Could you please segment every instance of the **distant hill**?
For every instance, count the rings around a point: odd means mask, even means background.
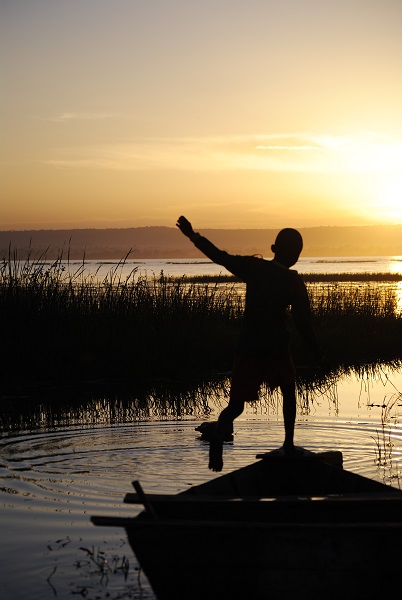
[[[10,248],[23,258],[30,252],[33,257],[45,253],[49,259],[57,258],[60,253],[69,254],[71,259],[82,259],[84,255],[88,259],[122,259],[131,250],[130,258],[196,258],[200,256],[199,251],[174,227],[151,227],[116,229],[33,230],[19,231],[0,231],[0,257],[6,256]],[[334,227],[326,226],[300,229],[304,239],[303,256],[371,256],[402,255],[402,225],[387,226]],[[272,255],[270,248],[278,231],[277,229],[203,229],[198,230],[219,247],[233,253],[246,254],[260,254],[268,257]]]

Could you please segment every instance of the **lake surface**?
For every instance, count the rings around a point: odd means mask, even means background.
[[[132,490],[131,482],[137,478],[147,492],[175,493],[217,476],[207,470],[208,444],[200,440],[193,428],[204,420],[214,419],[226,402],[229,380],[223,378],[216,387],[154,389],[139,397],[135,389],[103,396],[96,393],[93,398],[64,397],[62,403],[57,396],[34,400],[24,399],[10,401],[2,398],[0,453],[0,517],[1,521],[0,572],[0,593],[2,598],[22,599],[70,599],[76,595],[91,599],[137,599],[153,600],[154,596],[126,541],[124,531],[111,528],[96,528],[89,521],[91,515],[136,515],[141,508],[122,504],[123,495]],[[314,451],[342,450],[345,468],[395,487],[402,485],[402,368],[373,368],[362,365],[359,373],[351,371],[334,380],[322,382],[314,389],[299,395],[295,443]],[[224,473],[252,462],[257,454],[280,446],[284,438],[280,398],[263,393],[260,402],[250,406],[236,422],[234,443],[224,445]],[[402,258],[351,259],[305,259],[298,265],[301,272],[402,272]],[[173,274],[205,274],[218,267],[196,261],[146,261],[146,272]]]
[[[199,439],[194,427],[204,420],[214,418],[225,402],[224,384],[217,393],[208,394],[202,403],[190,402],[187,395],[181,417],[173,419],[168,410],[164,417],[158,409],[152,418],[152,398],[149,418],[135,420],[129,398],[120,403],[117,411],[114,399],[97,399],[73,410],[55,409],[51,399],[41,405],[34,426],[24,429],[25,402],[19,408],[19,430],[15,431],[8,424],[0,441],[0,463],[1,559],[0,591],[3,598],[68,599],[73,593],[88,598],[140,598],[151,600],[154,596],[144,576],[139,574],[138,566],[126,541],[124,531],[112,528],[96,528],[89,521],[90,515],[136,515],[139,508],[121,503],[125,493],[132,490],[131,482],[137,478],[147,492],[176,493],[216,476],[207,470],[208,444]],[[346,469],[400,488],[402,473],[402,373],[382,368],[374,373],[357,375],[353,373],[299,398],[296,443],[313,451],[342,450]],[[254,461],[257,453],[279,447],[284,439],[280,400],[263,393],[260,402],[251,407],[236,421],[234,442],[224,446],[224,473]],[[130,562],[127,580],[121,570],[107,573],[99,566],[105,557],[111,568]]]
[[[198,259],[159,259],[127,260],[121,263],[114,261],[101,261],[91,260],[85,261],[83,274],[88,276],[96,274],[97,280],[108,276],[113,269],[124,279],[134,270],[139,274],[145,274],[150,277],[159,276],[162,271],[166,275],[179,276],[228,274],[224,267],[215,264],[206,258]],[[294,269],[301,273],[402,273],[402,256],[352,257],[301,257]],[[71,261],[69,268],[72,273],[84,265],[82,261]]]

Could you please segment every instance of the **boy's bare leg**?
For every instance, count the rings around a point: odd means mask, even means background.
[[[283,446],[279,449],[279,453],[284,455],[297,457],[312,453],[306,449],[294,445],[294,432],[296,416],[296,392],[294,383],[285,386],[281,386],[281,390],[283,397],[283,411],[285,431],[285,440]]]
[[[223,467],[223,441],[227,435],[233,432],[233,421],[243,412],[244,406],[244,401],[236,401],[231,398],[227,407],[223,410],[219,416],[215,434],[210,440],[209,457],[209,468],[213,471],[220,472]]]
[[[295,450],[294,441],[294,432],[296,416],[296,395],[295,386],[293,383],[285,386],[281,386],[281,390],[283,397],[283,413],[285,433],[285,438],[283,446],[284,451],[291,453]]]

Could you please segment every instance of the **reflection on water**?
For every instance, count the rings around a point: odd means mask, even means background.
[[[3,410],[0,416],[0,429],[5,432],[32,429],[79,425],[84,427],[102,424],[114,424],[153,420],[179,419],[188,416],[208,416],[216,405],[225,397],[229,385],[226,377],[209,381],[189,383],[170,381],[152,384],[144,388],[134,390],[124,388],[108,391],[103,388],[79,396],[74,392],[61,396],[56,392],[36,399],[30,398],[5,398],[1,400]]]
[[[59,390],[43,392],[41,397],[1,397],[0,430],[4,434],[21,431],[74,426],[87,427],[104,424],[108,425],[160,420],[201,419],[207,420],[226,405],[230,388],[230,379],[227,373],[210,380],[202,381],[162,381],[137,389],[115,386],[112,391],[101,388],[81,394]],[[344,414],[358,413],[361,406],[370,406],[372,393],[385,394],[402,390],[402,365],[398,362],[393,366],[363,364],[352,367],[341,366],[328,375],[313,369],[300,367],[298,371],[297,393],[298,399],[298,414],[302,416],[317,415],[317,407],[325,407],[320,413],[323,417],[338,416],[340,403]],[[262,386],[259,401],[248,406],[245,413],[256,411],[265,415],[277,415],[280,410],[280,392],[271,393]]]
[[[107,460],[106,469],[110,466],[117,438],[129,452],[141,453],[150,444],[159,449],[159,440],[164,439],[163,451],[174,448],[177,440],[173,433],[184,428],[187,438],[179,435],[180,445],[187,444],[195,423],[215,419],[228,400],[230,379],[225,375],[212,381],[193,383],[166,382],[153,385],[136,393],[121,389],[118,394],[94,394],[83,398],[65,397],[58,401],[52,396],[40,400],[3,398],[0,425],[3,435],[1,442],[2,458],[14,454],[25,457],[19,464],[18,470],[30,469],[32,460],[38,461],[42,457],[47,466],[63,462],[65,454],[69,456],[73,447],[75,463],[79,450],[88,447],[92,457],[99,446],[102,450],[100,460]],[[399,440],[402,399],[402,370],[399,364],[393,368],[368,364],[352,368],[340,368],[328,377],[306,369],[300,369],[298,384],[298,418],[296,428],[297,443],[313,449],[324,444],[334,444],[346,454],[345,461],[352,453],[350,449],[359,436],[364,436],[373,460],[368,461],[360,455],[355,461],[356,469],[370,477],[385,479],[380,468],[393,464],[396,470],[391,479],[398,475],[399,453],[394,439]],[[282,443],[282,406],[279,392],[271,393],[263,386],[259,401],[247,405],[244,413],[236,422],[235,449],[244,441],[240,433],[252,421],[248,442],[252,439],[251,448],[274,447]],[[237,461],[241,460],[242,452],[233,451]],[[318,432],[320,428],[331,431],[323,436]],[[204,470],[200,464],[200,472],[205,476]],[[254,440],[254,427],[257,436]]]
[[[121,502],[134,479],[139,479],[147,492],[175,493],[217,476],[207,470],[208,444],[199,440],[194,428],[201,420],[214,419],[226,402],[229,386],[228,378],[223,376],[219,381],[183,386],[173,382],[160,384],[136,394],[126,391],[78,399],[4,400],[1,421],[3,435],[0,441],[0,492],[3,548],[0,552],[1,565],[0,589],[5,598],[71,598],[71,593],[91,598],[140,598],[150,600],[154,597],[144,577],[138,578],[138,567],[121,530],[94,528],[89,521],[90,514],[135,515],[139,509]],[[340,371],[331,378],[318,379],[315,373],[303,372],[299,384],[296,443],[314,451],[339,450],[343,452],[345,468],[398,487],[402,472],[401,369],[375,368],[366,365],[357,369]],[[279,446],[284,439],[280,397],[263,390],[260,401],[250,406],[235,424],[234,442],[224,445],[224,472],[249,464],[257,454]],[[115,572],[102,572],[102,558],[117,566]],[[119,565],[126,565],[124,557],[129,557],[130,566],[128,574]]]
[[[395,286],[395,291],[397,303],[397,311],[402,312],[402,282],[398,282]]]

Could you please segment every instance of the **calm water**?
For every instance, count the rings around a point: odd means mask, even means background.
[[[65,599],[73,597],[153,600],[154,596],[138,567],[122,530],[95,528],[89,521],[91,514],[118,515],[136,515],[139,509],[121,504],[134,479],[139,479],[146,491],[175,493],[216,476],[207,470],[208,445],[200,440],[193,428],[202,421],[214,418],[226,401],[228,381],[224,381],[215,389],[177,391],[177,398],[181,397],[181,417],[175,416],[175,401],[165,411],[160,408],[161,390],[153,390],[145,400],[130,392],[114,399],[97,397],[92,400],[63,402],[64,410],[58,409],[57,398],[43,399],[31,407],[26,399],[11,407],[2,399],[0,451],[0,517],[2,530],[0,552],[0,593],[2,598],[23,599]],[[374,371],[368,367],[359,374],[352,372],[299,397],[296,443],[315,451],[337,449],[343,452],[345,468],[397,487],[402,486],[402,370],[378,369]],[[277,447],[284,441],[280,401],[263,393],[260,402],[249,408],[236,423],[234,442],[225,446],[224,472],[251,463],[257,453]],[[304,259],[299,266],[299,272],[330,271],[402,272],[402,259]],[[146,272],[177,274],[211,272],[215,265],[184,261],[146,261]],[[127,579],[122,568],[127,557],[130,562]]]
[[[214,477],[207,469],[208,445],[197,437],[194,427],[201,421],[214,418],[225,401],[224,386],[220,392],[204,397],[203,404],[187,402],[181,418],[173,419],[168,413],[164,416],[156,409],[154,418],[133,421],[132,406],[128,398],[115,409],[115,400],[99,399],[60,413],[53,408],[51,402],[43,403],[35,416],[36,423],[27,429],[23,429],[25,404],[21,405],[19,431],[12,431],[9,426],[0,440],[1,515],[2,525],[0,591],[3,598],[68,599],[73,594],[81,594],[88,598],[154,598],[145,577],[141,575],[122,530],[96,528],[88,522],[90,515],[136,515],[137,507],[122,505],[123,495],[132,489],[131,482],[138,478],[146,491],[175,493]],[[382,369],[375,374],[349,375],[336,382],[329,383],[308,396],[300,397],[295,442],[314,451],[337,449],[343,452],[345,468],[397,487],[401,485],[402,471],[402,374]],[[260,402],[253,406],[236,422],[234,443],[225,445],[224,472],[253,462],[256,454],[280,446],[283,436],[280,402],[263,393]],[[122,565],[126,556],[130,562],[127,581],[122,571],[103,573],[99,566],[101,558],[106,558],[110,567]],[[97,564],[90,558],[95,554]]]
[[[200,259],[158,259],[128,260],[121,264],[114,261],[97,261],[93,260],[85,262],[84,275],[96,275],[99,280],[108,276],[113,269],[124,279],[134,269],[140,274],[154,275],[159,276],[162,270],[165,275],[181,276],[186,275],[216,275],[227,272],[223,267],[215,264],[205,258],[200,257]],[[303,273],[402,273],[402,256],[381,256],[375,257],[302,257],[294,268]],[[81,261],[73,261],[70,265],[70,269],[73,273],[83,265]]]

